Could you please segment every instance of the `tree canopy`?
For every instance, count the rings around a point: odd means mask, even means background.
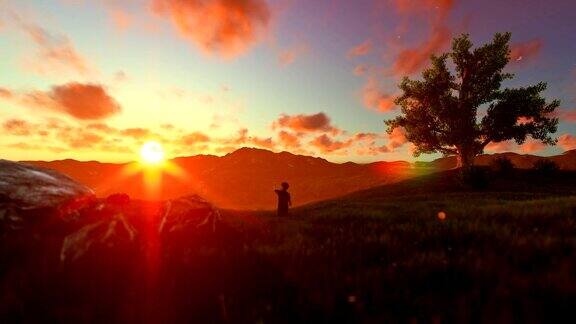
[[[431,57],[431,66],[422,71],[422,80],[415,80],[405,77],[398,86],[403,93],[394,100],[403,113],[394,119],[385,121],[389,134],[397,127],[405,128],[407,139],[415,145],[415,155],[438,152],[447,155],[458,155],[459,166],[472,166],[474,156],[481,153],[490,142],[513,140],[518,144],[524,143],[529,136],[552,146],[557,140],[550,135],[556,132],[558,119],[552,116],[553,111],[561,104],[558,100],[547,102],[542,93],[548,86],[543,82],[527,87],[501,89],[503,81],[514,77],[513,73],[505,73],[504,69],[510,60],[510,33],[497,33],[491,42],[474,49],[468,34],[463,34],[453,40],[451,52]]]

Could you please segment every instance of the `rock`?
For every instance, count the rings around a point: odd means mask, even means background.
[[[93,251],[107,251],[111,254],[113,249],[136,249],[143,250],[148,249],[153,235],[158,239],[164,238],[168,240],[177,235],[186,235],[192,232],[203,230],[213,233],[220,218],[220,213],[213,205],[197,195],[187,196],[167,201],[158,205],[137,201],[130,201],[128,195],[115,194],[91,208],[83,211],[83,225],[65,237],[59,259],[64,262],[74,261]]]
[[[17,204],[20,209],[30,209],[53,208],[61,205],[79,197],[93,196],[93,191],[87,187],[56,171],[45,169],[22,163],[4,160],[0,160],[0,203],[8,201],[12,203]]]
[[[112,195],[105,199],[96,199],[90,189],[59,173],[19,163],[0,160],[0,261],[0,322],[79,322],[86,321],[111,322],[171,322],[150,319],[149,314],[160,314],[172,308],[171,296],[187,296],[194,286],[198,299],[193,300],[199,310],[206,309],[205,291],[198,291],[207,281],[203,274],[209,277],[220,268],[219,237],[230,238],[225,230],[216,232],[220,214],[214,206],[199,196],[188,196],[163,202],[149,202],[134,200],[122,193]],[[222,289],[206,284],[210,296],[217,296]],[[158,303],[163,303],[163,309],[157,307]],[[194,275],[198,268],[202,273]],[[181,307],[188,307],[187,301]]]
[[[216,229],[216,224],[220,219],[220,213],[215,207],[198,195],[192,195],[170,200],[166,202],[163,214],[158,228],[159,233],[169,233],[189,229],[193,230],[205,226],[214,232]]]
[[[73,214],[89,202],[95,199],[92,190],[64,175],[52,170],[45,169],[22,163],[4,160],[0,160],[0,227],[1,233],[23,230],[28,222],[35,224],[62,220],[67,216]]]

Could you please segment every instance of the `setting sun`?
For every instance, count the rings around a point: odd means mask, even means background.
[[[164,160],[164,152],[161,144],[155,141],[150,141],[143,144],[140,150],[140,156],[142,161],[148,164],[158,164]]]

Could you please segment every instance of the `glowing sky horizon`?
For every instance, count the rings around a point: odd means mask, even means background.
[[[223,155],[245,146],[317,156],[333,161],[415,160],[402,132],[385,133],[383,120],[392,118],[400,112],[393,102],[399,80],[404,76],[416,78],[427,65],[430,54],[448,51],[452,37],[468,32],[476,46],[489,41],[496,32],[512,32],[511,62],[508,69],[517,76],[504,86],[524,86],[543,81],[548,83],[547,98],[561,100],[557,146],[549,147],[532,140],[520,146],[507,142],[490,145],[486,153],[506,151],[544,155],[555,155],[576,147],[576,27],[573,19],[576,2],[523,0],[498,1],[418,0],[317,0],[129,0],[125,1],[67,0],[0,0],[0,67],[0,158],[15,160],[54,160],[67,158],[116,162],[138,160],[141,145],[152,140],[161,143],[167,158],[204,154]],[[424,155],[416,160],[431,160],[439,155]]]

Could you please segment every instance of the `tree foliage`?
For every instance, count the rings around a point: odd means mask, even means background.
[[[403,94],[394,101],[401,109],[402,114],[394,119],[385,121],[389,134],[397,127],[403,127],[406,131],[407,139],[415,145],[415,155],[438,152],[447,155],[458,155],[460,166],[472,166],[474,156],[481,153],[490,142],[499,142],[513,139],[518,144],[524,143],[528,136],[554,146],[556,140],[549,135],[556,132],[558,120],[550,114],[561,104],[557,99],[549,102],[541,95],[547,85],[543,82],[527,87],[501,89],[503,81],[513,78],[513,74],[503,72],[510,59],[510,33],[497,33],[491,42],[474,49],[468,34],[464,34],[454,39],[451,52],[431,57],[431,66],[423,71],[421,80],[413,80],[406,77],[398,84]],[[486,111],[481,119],[478,111]]]

